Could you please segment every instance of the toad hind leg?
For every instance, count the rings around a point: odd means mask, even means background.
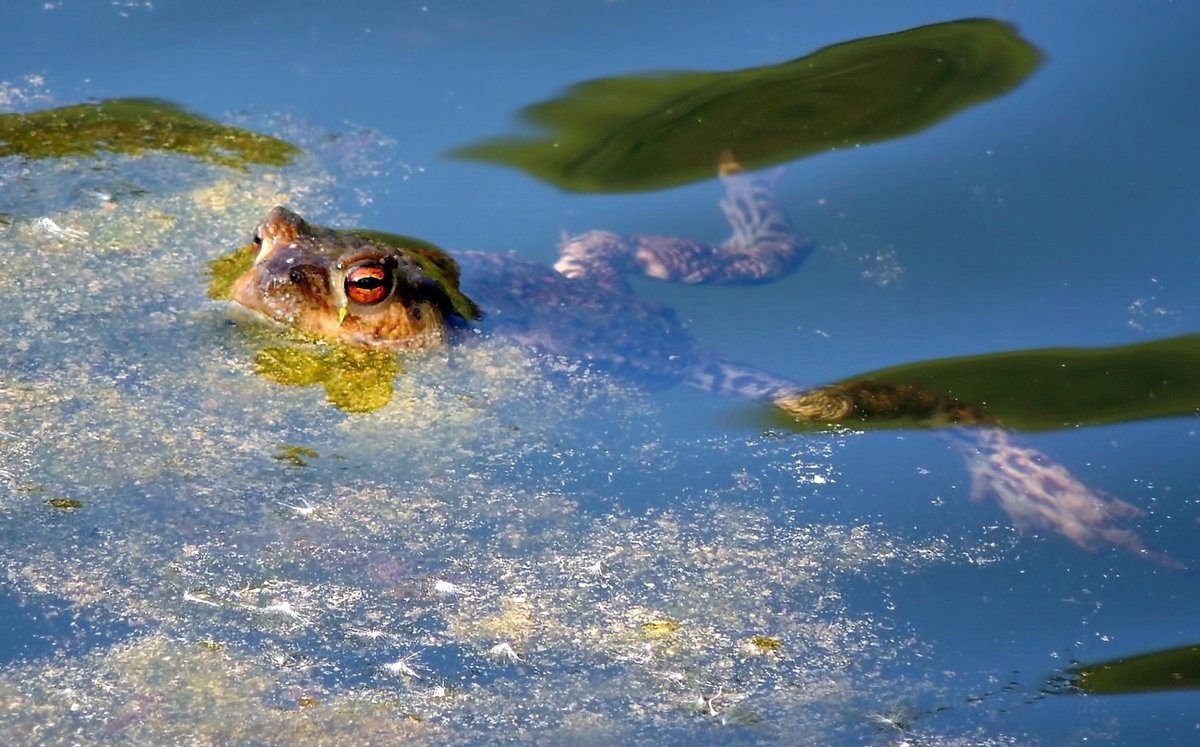
[[[1106,546],[1118,547],[1172,570],[1186,570],[1186,566],[1163,552],[1151,547],[1139,533],[1125,526],[1127,522],[1145,515],[1141,510],[1113,496],[1084,484],[1066,469],[1041,452],[1020,442],[1011,432],[995,427],[965,429],[951,432],[952,441],[966,460],[971,479],[971,498],[976,501],[993,497],[1017,527],[1023,530],[1048,529],[1065,537],[1087,550],[1095,551]]]
[[[593,231],[565,239],[560,245],[555,269],[567,277],[581,279],[615,289],[626,289],[624,275],[636,274],[679,283],[746,284],[768,282],[796,270],[812,250],[812,243],[796,233],[775,195],[776,174],[763,178],[745,174],[731,157],[724,156],[718,168],[727,193],[719,204],[732,229],[731,237],[717,246],[675,237],[642,235],[622,236],[602,231]]]
[[[1057,533],[1093,552],[1107,546],[1119,547],[1173,570],[1182,570],[1186,567],[1162,551],[1153,548],[1128,523],[1144,515],[1141,510],[1109,494],[1086,485],[1065,468],[994,421],[985,410],[942,394],[913,385],[893,385],[867,381],[849,381],[813,390],[788,392],[781,387],[772,404],[798,420],[825,423],[875,422],[904,419],[919,427],[954,428],[943,432],[964,458],[971,478],[972,500],[994,499],[1020,530],[1046,529]]]

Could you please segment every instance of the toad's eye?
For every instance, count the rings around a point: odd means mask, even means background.
[[[263,241],[261,227],[257,227],[254,232],[252,239],[253,243],[256,247],[261,248]]]
[[[352,266],[345,275],[345,291],[349,299],[359,304],[368,305],[376,304],[386,299],[391,290],[391,279],[389,271],[386,267],[373,263],[365,263]]]

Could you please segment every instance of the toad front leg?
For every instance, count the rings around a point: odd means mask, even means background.
[[[795,232],[784,210],[775,197],[774,177],[765,179],[744,174],[733,159],[727,156],[720,162],[719,173],[727,192],[719,204],[732,229],[732,237],[717,246],[675,237],[639,235],[623,236],[601,231],[594,231],[565,239],[559,248],[560,259],[554,264],[557,271],[570,278],[581,279],[613,289],[626,289],[625,275],[638,274],[662,280],[682,283],[745,284],[772,281],[797,269],[812,250],[812,244]]]

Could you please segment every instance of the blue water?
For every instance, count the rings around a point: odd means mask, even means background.
[[[1042,68],[1014,91],[911,137],[790,163],[780,184],[780,198],[818,248],[800,273],[767,287],[711,289],[637,283],[638,292],[673,306],[699,339],[724,355],[815,384],[903,362],[1037,347],[1120,345],[1200,330],[1200,186],[1198,6],[1172,3],[609,2],[427,3],[11,2],[0,9],[0,83],[46,93],[54,104],[127,96],[164,98],[206,117],[290,118],[329,133],[369,130],[395,142],[383,173],[356,175],[354,188],[333,195],[363,226],[428,238],[445,247],[517,252],[532,261],[551,262],[559,234],[593,229],[719,238],[724,234],[712,181],[658,193],[609,196],[566,194],[516,171],[447,158],[451,148],[514,130],[519,108],[596,77],[666,69],[722,70],[776,63],[832,43],[974,15],[1010,21],[1047,56]],[[915,538],[944,538],[964,553],[929,568],[855,576],[840,589],[850,613],[893,631],[880,676],[935,684],[928,696],[896,697],[917,713],[909,737],[943,743],[1050,744],[1192,744],[1199,696],[1192,692],[1133,696],[1038,696],[1040,683],[1073,660],[1093,661],[1194,643],[1200,604],[1192,574],[1173,572],[1118,550],[1086,551],[1051,533],[1017,534],[995,503],[971,504],[959,459],[928,434],[885,432],[835,439],[836,487],[810,494],[782,471],[764,476],[765,493],[782,503],[779,526],[815,517]],[[662,473],[605,479],[606,455],[577,446],[609,437],[569,435],[564,467],[595,501],[581,508],[588,516],[705,507],[741,461],[758,470],[787,455],[738,417],[744,405],[675,390],[659,394],[653,429],[669,459]],[[1041,434],[1032,442],[1085,481],[1145,510],[1137,530],[1181,563],[1200,568],[1200,445],[1194,416]],[[0,661],[67,661],[153,627],[112,622],[102,635],[65,632],[60,608],[19,567],[17,550],[4,553],[12,594],[0,589],[0,636],[23,644],[0,646]],[[679,730],[623,713],[622,739],[790,740],[767,726]],[[553,482],[552,467],[528,455],[500,475],[534,490]],[[830,743],[899,743],[901,732],[845,729],[826,734]],[[167,545],[190,518],[174,517],[148,532]],[[88,496],[122,488],[83,480],[74,489]],[[0,492],[0,522],[9,510],[27,493]],[[0,435],[34,430],[15,418],[0,421]],[[0,280],[5,304],[19,304],[16,281]],[[706,443],[756,444],[712,457]],[[551,741],[563,737],[551,725],[527,733]],[[919,655],[893,658],[911,636]],[[519,733],[491,727],[488,739],[515,739]],[[202,319],[222,313],[194,300]],[[28,524],[52,537],[49,519]],[[320,473],[336,484],[337,463]],[[963,559],[978,550],[987,562]]]

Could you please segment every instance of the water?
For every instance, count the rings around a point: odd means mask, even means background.
[[[169,157],[104,157],[81,166],[0,162],[0,337],[8,342],[0,361],[0,627],[0,721],[11,744],[382,741],[650,741],[963,744],[1192,743],[1196,694],[1185,691],[1136,696],[1044,695],[1043,684],[1069,666],[1195,643],[1192,577],[1108,546],[1090,554],[1052,531],[1017,532],[994,502],[972,504],[961,458],[922,431],[789,435],[760,429],[747,404],[681,389],[649,392],[605,377],[545,371],[525,354],[502,344],[404,359],[391,405],[367,416],[338,412],[319,387],[285,387],[254,373],[253,358],[274,332],[229,323],[230,310],[205,298],[204,263],[243,242],[269,205],[281,200],[322,221],[421,236],[445,247],[508,251],[548,264],[559,234],[593,229],[722,238],[713,181],[645,195],[566,194],[515,171],[445,157],[450,149],[513,130],[516,111],[585,79],[650,70],[739,68],[781,62],[833,43],[971,15],[1010,20],[1048,59],[1024,86],[914,136],[790,163],[780,197],[818,248],[799,273],[771,286],[715,289],[636,283],[639,293],[674,307],[696,336],[723,355],[815,384],[910,361],[1021,349],[1144,342],[1197,330],[1195,39],[1198,10],[1173,4],[795,4],[659,3],[383,4],[9,3],[1,12],[0,91],[7,109],[28,110],[98,98],[153,96],[295,142],[313,155],[288,168],[237,172]],[[1177,561],[1197,568],[1197,421],[1183,416],[1045,433],[1028,439],[1082,480],[1148,512],[1132,526]],[[43,215],[88,237],[52,237],[35,224]]]

